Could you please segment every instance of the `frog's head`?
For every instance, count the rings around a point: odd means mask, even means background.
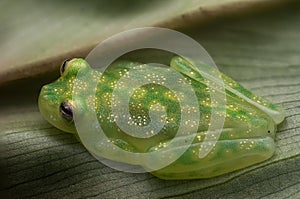
[[[74,111],[76,107],[73,105],[75,104],[72,100],[72,92],[75,79],[79,70],[86,69],[90,68],[88,64],[84,59],[78,58],[71,59],[67,60],[61,65],[60,72],[61,76],[54,82],[49,84],[42,87],[39,97],[38,102],[40,111],[44,118],[50,123],[56,127],[66,132],[75,133],[76,131],[74,123],[73,118]]]

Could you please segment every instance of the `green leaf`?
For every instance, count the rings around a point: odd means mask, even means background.
[[[258,9],[264,9],[285,4],[285,1],[279,0],[256,0],[252,1],[230,0],[188,0],[184,1],[180,0],[166,0],[162,1],[158,0],[131,0],[130,2],[121,0],[99,1],[95,1],[83,2],[78,0],[74,1],[65,1],[63,2],[56,0],[49,2],[42,2],[35,0],[14,2],[6,0],[0,1],[0,20],[1,26],[0,35],[0,50],[1,54],[0,65],[0,85],[13,80],[25,78],[43,73],[47,73],[55,71],[60,63],[67,58],[74,57],[85,57],[90,50],[101,41],[112,35],[128,29],[147,26],[179,27],[198,22],[205,23],[209,22],[217,17],[224,17],[233,13],[243,13]]]
[[[57,64],[68,55],[83,55],[96,43],[107,36],[128,28],[155,24],[186,12],[192,12],[197,4],[193,0],[188,8],[177,13],[176,9],[180,9],[168,1],[160,8],[160,0],[152,3],[140,3],[121,13],[126,4],[116,8],[107,6],[105,19],[101,18],[104,14],[99,11],[99,7],[71,1],[62,8],[57,6],[60,3],[46,5],[36,1],[12,6],[13,14],[19,14],[19,21],[8,14],[9,2],[1,2],[1,20],[6,21],[1,28],[1,50],[2,54],[0,75],[1,83],[26,77],[29,78],[12,82],[1,85],[0,116],[0,159],[1,195],[5,194],[14,197],[71,197],[128,198],[157,198],[161,197],[212,198],[281,198],[285,197],[294,198],[299,197],[300,183],[300,77],[300,4],[296,2],[288,6],[277,7],[268,11],[230,17],[223,20],[219,19],[208,24],[197,24],[181,30],[196,39],[206,48],[218,65],[220,70],[256,93],[283,107],[286,111],[286,119],[278,128],[276,139],[276,153],[271,159],[263,163],[216,178],[187,181],[163,181],[149,174],[133,174],[116,171],[96,161],[74,137],[53,127],[43,120],[37,107],[37,99],[40,87],[58,76]],[[108,25],[97,26],[97,19],[109,21]],[[171,12],[162,18],[157,13]],[[120,13],[119,18],[114,18],[114,13]],[[138,13],[129,9],[141,10]],[[108,31],[106,27],[114,27]],[[62,33],[54,36],[54,32]],[[100,33],[99,28],[105,29]],[[15,52],[16,58],[11,57]],[[40,29],[42,24],[45,29]]]

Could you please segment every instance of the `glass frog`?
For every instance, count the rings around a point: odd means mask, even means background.
[[[279,107],[254,94],[221,72],[221,77],[224,83],[224,87],[226,100],[224,116],[224,124],[218,139],[213,144],[212,150],[204,157],[199,157],[198,153],[201,148],[201,142],[211,142],[204,139],[212,119],[211,115],[212,107],[219,109],[210,99],[210,92],[222,92],[218,90],[210,90],[207,82],[198,71],[194,71],[193,62],[178,56],[172,58],[170,64],[171,68],[182,74],[193,88],[198,101],[198,107],[200,112],[197,131],[192,142],[181,156],[170,164],[163,168],[151,171],[153,175],[163,179],[187,179],[208,178],[235,171],[266,160],[272,156],[275,150],[275,145],[274,141],[277,125],[284,120],[284,111]],[[157,150],[167,145],[175,136],[180,124],[180,98],[169,89],[160,84],[146,84],[135,90],[130,99],[129,108],[134,123],[143,127],[150,123],[149,110],[154,101],[165,107],[167,114],[165,119],[166,123],[157,135],[145,139],[131,136],[121,130],[116,123],[116,118],[112,118],[111,108],[112,104],[111,98],[115,85],[125,73],[141,63],[126,61],[118,61],[112,64],[105,72],[101,73],[91,68],[86,60],[79,58],[75,58],[70,60],[66,60],[61,67],[61,76],[54,82],[42,87],[38,101],[41,114],[51,124],[65,132],[73,133],[80,140],[74,124],[74,111],[84,112],[89,108],[93,108],[100,124],[110,141],[120,148],[133,153],[146,153]],[[73,89],[75,83],[85,92],[89,83],[77,81],[76,76],[79,70],[92,75],[91,81],[99,81],[96,88],[95,96],[79,97],[74,98]],[[125,158],[119,161],[130,163],[129,158]],[[202,66],[203,70],[213,70],[208,66]],[[152,66],[151,71],[156,71],[159,67]],[[176,149],[182,146],[178,146],[170,150],[176,153]],[[175,139],[184,139],[188,134]],[[177,86],[181,86],[179,81]]]

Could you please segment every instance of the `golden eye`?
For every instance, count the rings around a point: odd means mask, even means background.
[[[60,68],[60,72],[61,76],[66,70],[68,65],[68,62],[72,59],[70,58],[68,59],[66,59],[63,63]]]
[[[73,121],[73,112],[74,108],[72,104],[71,103],[67,101],[63,101],[60,106],[59,109],[59,111],[62,117],[63,118],[70,122]]]

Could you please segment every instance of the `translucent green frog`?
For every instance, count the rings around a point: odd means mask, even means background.
[[[198,108],[200,112],[197,133],[193,135],[192,143],[188,145],[187,149],[179,158],[163,168],[150,171],[154,175],[163,179],[185,179],[208,178],[234,171],[263,161],[271,157],[275,149],[274,139],[277,125],[283,121],[284,113],[282,109],[254,94],[224,74],[220,75],[224,83],[226,102],[223,114],[225,121],[220,133],[206,157],[199,157],[199,151],[203,142],[208,142],[212,140],[205,140],[206,133],[211,123],[211,111],[222,110],[222,107],[218,107],[211,99],[210,92],[221,93],[221,90],[210,90],[208,83],[198,71],[194,70],[193,62],[181,57],[175,57],[171,59],[170,67],[185,77],[194,90],[197,100]],[[148,153],[164,147],[175,137],[180,124],[181,116],[179,99],[184,96],[184,92],[181,97],[176,94],[161,84],[146,84],[135,90],[130,99],[129,108],[133,124],[140,126],[147,126],[151,121],[149,111],[154,102],[163,106],[166,112],[165,123],[158,134],[144,138],[129,135],[117,126],[117,118],[113,117],[112,110],[113,103],[111,98],[118,81],[131,70],[141,64],[136,62],[120,61],[114,63],[102,73],[92,69],[84,59],[75,58],[64,62],[61,68],[61,77],[51,84],[43,86],[39,98],[39,106],[41,114],[50,123],[63,131],[72,133],[80,139],[74,124],[74,111],[83,112],[90,108],[94,109],[101,127],[111,142],[122,149],[132,153]],[[76,77],[79,71],[89,74],[91,81],[98,81],[94,96],[86,96],[80,92],[84,93],[88,87],[88,82],[79,81]],[[74,95],[74,85],[76,81],[78,95]],[[158,67],[152,66],[151,71],[162,70]],[[203,65],[202,70],[212,70],[210,67]],[[123,158],[121,162],[131,163],[129,159]],[[177,146],[170,150],[176,153]],[[184,135],[175,139],[185,139]],[[129,88],[123,88],[124,93]],[[177,84],[180,88],[180,80]],[[186,137],[192,136],[186,133]]]

